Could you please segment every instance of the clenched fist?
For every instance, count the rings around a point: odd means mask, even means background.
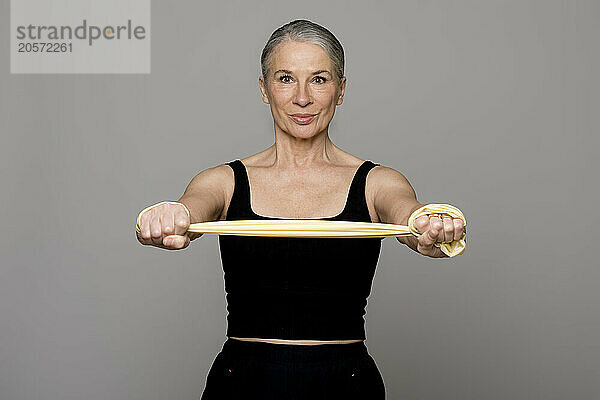
[[[459,218],[454,218],[447,214],[443,213],[439,214],[424,215],[414,220],[414,226],[419,232],[417,251],[423,255],[434,256],[441,252],[438,247],[434,246],[434,243],[449,243],[453,241],[461,239],[463,233],[467,233],[463,221]]]
[[[170,201],[165,201],[147,208],[139,214],[136,226],[136,230],[138,241],[145,245],[151,245],[162,248],[174,250],[186,248],[190,243],[191,239],[195,239],[203,234],[199,233],[191,233],[187,232],[191,222],[190,213],[186,206],[182,203]]]

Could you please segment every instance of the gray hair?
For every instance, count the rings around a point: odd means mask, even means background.
[[[308,42],[321,46],[333,62],[338,81],[339,83],[344,75],[344,52],[342,46],[335,36],[328,30],[320,25],[307,20],[294,20],[282,26],[273,32],[266,44],[262,52],[261,59],[261,70],[263,78],[266,82],[272,54],[278,45],[289,40],[295,41]]]

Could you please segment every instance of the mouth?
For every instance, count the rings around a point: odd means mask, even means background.
[[[298,124],[303,125],[309,124],[317,115],[318,114],[307,114],[297,113],[299,114],[294,114],[290,115],[291,119]]]

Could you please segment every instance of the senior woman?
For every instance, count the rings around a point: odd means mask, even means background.
[[[179,200],[159,203],[140,214],[138,240],[143,244],[169,249],[182,249],[202,234],[186,232],[191,223],[222,220],[276,220],[297,219],[391,223],[406,225],[410,215],[421,206],[407,178],[395,170],[355,156],[334,145],[328,135],[329,125],[345,94],[344,55],[341,44],[329,30],[308,20],[295,20],[274,31],[262,52],[259,82],[262,100],[270,106],[274,122],[275,143],[257,154],[206,169],[194,177]],[[209,371],[201,399],[360,399],[381,400],[385,398],[384,382],[378,367],[365,346],[364,313],[381,247],[381,238],[304,238],[219,235],[219,243],[224,272],[228,314],[227,339]],[[451,242],[460,238],[464,231],[463,220],[446,215],[422,215],[414,224],[421,234],[417,237],[400,236],[396,239],[423,255],[437,258],[446,256],[434,243]]]

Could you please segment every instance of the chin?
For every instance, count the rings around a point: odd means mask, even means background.
[[[295,130],[290,132],[291,136],[302,139],[306,139],[314,137],[317,135],[317,132],[313,131],[314,130],[306,131],[299,131]]]
[[[293,136],[306,138],[316,136],[320,131],[316,125],[309,124],[307,125],[299,125],[296,124],[288,126],[288,133]]]

